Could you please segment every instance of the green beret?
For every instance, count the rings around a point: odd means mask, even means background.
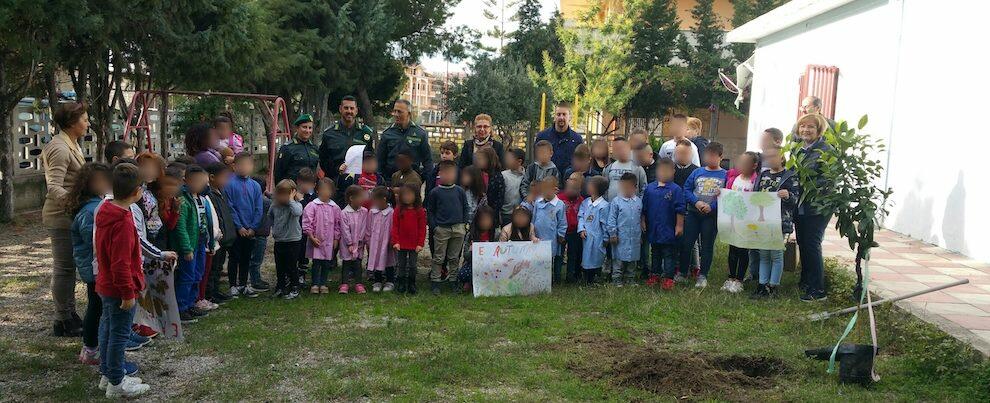
[[[313,117],[309,114],[301,114],[294,120],[293,125],[294,126],[298,126],[304,123],[311,122],[313,122]]]

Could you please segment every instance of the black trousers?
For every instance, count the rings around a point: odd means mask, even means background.
[[[362,282],[362,276],[361,259],[356,259],[354,260],[345,260],[342,262],[341,279],[341,283],[347,283]]]
[[[102,314],[102,298],[96,292],[96,287],[95,283],[86,283],[87,293],[87,307],[84,316],[82,326],[82,336],[84,346],[93,349],[98,348],[98,335],[99,325]]]
[[[585,282],[588,284],[593,284],[596,282],[596,278],[601,271],[601,268],[597,268],[593,269],[584,269],[582,270]]]
[[[221,246],[214,254],[211,261],[211,266],[205,292],[205,296],[207,299],[211,298],[219,292],[220,288],[219,284],[225,262],[229,251],[227,247]]]
[[[397,259],[398,277],[401,279],[410,277],[415,278],[417,274],[417,252],[414,250],[399,250],[397,254]]]
[[[731,245],[730,244],[728,254],[729,278],[741,281],[744,279],[747,272],[749,260],[749,249],[736,247]]]
[[[244,237],[238,236],[233,245],[228,251],[230,259],[228,266],[228,279],[231,287],[242,287],[247,285],[251,259],[254,250],[255,242],[254,238]]]
[[[274,255],[276,267],[276,289],[285,291],[296,287],[298,280],[298,241],[291,241],[287,242],[275,242],[274,247]]]
[[[582,267],[581,267],[583,247],[583,241],[578,232],[565,234],[566,254],[566,265],[567,271],[566,276],[568,281],[577,281],[581,276]]]

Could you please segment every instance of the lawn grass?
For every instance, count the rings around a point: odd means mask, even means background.
[[[834,344],[849,317],[813,323],[801,318],[812,312],[846,306],[850,279],[832,260],[830,267],[833,295],[827,304],[800,303],[795,290],[796,273],[785,273],[784,295],[773,301],[751,301],[747,294],[731,295],[717,290],[725,276],[723,267],[713,269],[711,287],[701,292],[685,286],[666,294],[642,287],[625,288],[564,286],[545,296],[478,299],[463,295],[350,295],[308,296],[290,302],[265,297],[235,300],[188,329],[186,343],[157,342],[132,357],[144,366],[142,376],[153,387],[152,399],[263,400],[543,400],[671,400],[682,397],[694,400],[881,401],[990,401],[990,367],[970,348],[900,310],[885,307],[877,311],[881,351],[876,367],[882,381],[868,388],[839,384],[836,375],[825,374],[827,363],[804,358],[803,349]],[[612,343],[648,352],[650,348],[679,352],[700,352],[715,356],[767,357],[781,361],[787,369],[762,388],[740,387],[730,393],[702,393],[678,396],[619,385],[607,366],[595,375],[601,347]],[[0,372],[6,375],[0,400],[83,400],[99,398],[94,371],[75,362],[79,341],[39,337],[28,340],[0,340]],[[857,342],[869,339],[862,326],[852,336]],[[715,262],[725,262],[723,248]]]

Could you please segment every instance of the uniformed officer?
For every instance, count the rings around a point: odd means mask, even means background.
[[[295,180],[300,169],[309,168],[316,172],[319,161],[319,150],[311,141],[314,125],[312,116],[308,114],[302,114],[293,121],[295,133],[292,142],[282,145],[279,149],[274,169],[274,180],[276,184],[283,179],[290,179]]]
[[[323,132],[321,144],[319,148],[320,166],[326,177],[337,181],[340,168],[344,161],[347,150],[353,145],[366,145],[365,152],[374,152],[374,132],[371,128],[356,120],[358,109],[356,100],[353,96],[347,95],[342,98],[339,109],[341,119]]]
[[[382,133],[377,151],[380,168],[384,177],[388,180],[397,169],[395,159],[400,151],[407,150],[413,159],[413,167],[421,176],[423,172],[431,170],[433,165],[432,152],[428,140],[427,132],[422,128],[411,121],[410,111],[411,105],[409,101],[404,99],[399,99],[394,102],[392,113],[394,123]]]

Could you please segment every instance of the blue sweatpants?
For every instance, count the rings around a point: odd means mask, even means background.
[[[180,257],[175,282],[176,301],[180,312],[188,310],[195,304],[199,291],[199,284],[205,272],[206,254],[206,246],[202,244],[197,246],[193,254],[193,260],[188,261]]]

